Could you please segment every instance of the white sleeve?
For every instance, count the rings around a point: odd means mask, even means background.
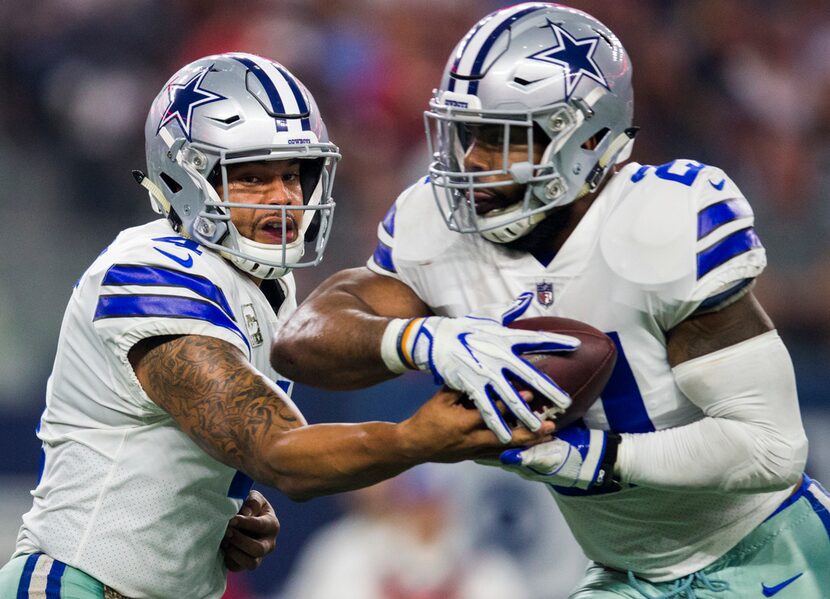
[[[617,464],[618,475],[623,482],[657,488],[755,492],[784,489],[798,481],[806,462],[807,441],[800,418],[793,366],[788,352],[776,331],[771,331],[735,345],[680,364],[673,371],[678,387],[706,416],[700,420],[685,426],[648,433],[622,435]]]

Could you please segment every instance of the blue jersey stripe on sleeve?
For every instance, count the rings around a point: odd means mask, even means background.
[[[747,200],[742,197],[725,200],[711,205],[701,210],[698,214],[698,241],[726,223],[731,222],[735,220],[753,215],[752,210]]]
[[[54,559],[47,577],[47,583],[45,591],[46,599],[61,599],[61,580],[67,564]]]
[[[219,305],[232,320],[236,320],[232,310],[222,290],[205,277],[158,267],[125,265],[119,264],[110,267],[103,280],[102,285],[122,286],[127,285],[150,286],[181,287],[186,288]]]
[[[113,295],[109,296],[100,296],[98,302],[93,320],[124,317],[158,317],[192,319],[202,320],[227,329],[238,335],[250,350],[250,345],[246,337],[233,321],[221,310],[211,303],[186,297],[157,295]]]
[[[751,250],[763,247],[753,228],[749,227],[735,232],[731,234],[697,254],[697,278],[700,279],[717,267],[737,256]]]
[[[392,248],[380,241],[379,241],[373,255],[374,262],[383,269],[393,273],[397,273],[392,256]]]
[[[382,222],[382,225],[385,231],[392,237],[394,237],[395,221],[396,211],[397,205],[395,202],[390,208],[386,214]]]

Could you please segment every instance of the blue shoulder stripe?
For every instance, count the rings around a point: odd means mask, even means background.
[[[395,221],[397,203],[393,203],[389,210],[387,212],[382,222],[382,225],[384,229],[390,236],[394,237]]]
[[[46,599],[61,599],[61,580],[67,564],[54,559],[47,577],[47,583],[45,591]]]
[[[752,216],[753,212],[747,200],[742,197],[738,197],[725,200],[711,205],[701,210],[698,214],[698,241],[716,229],[725,224],[744,217]]]
[[[120,286],[131,285],[146,286],[184,287],[205,298],[218,304],[232,320],[236,320],[232,310],[222,290],[206,278],[201,276],[159,267],[141,266],[117,264],[109,268],[103,280],[101,285]]]
[[[221,310],[211,303],[186,297],[158,295],[111,295],[109,296],[100,296],[98,302],[93,320],[126,317],[158,317],[202,320],[227,329],[238,335],[250,350],[250,345],[246,337],[234,322]]]
[[[374,262],[383,269],[393,273],[397,273],[392,256],[392,248],[381,241],[379,241],[373,254]]]
[[[753,228],[749,227],[735,232],[729,235],[697,254],[697,278],[700,279],[717,267],[738,256],[751,250],[763,247]]]

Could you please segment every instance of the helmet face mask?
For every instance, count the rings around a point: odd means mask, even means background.
[[[328,141],[326,130],[314,100],[298,80],[280,65],[250,54],[226,54],[203,58],[182,68],[170,81],[153,102],[145,127],[148,178],[152,183],[151,200],[180,233],[220,253],[241,269],[261,279],[278,278],[294,268],[313,266],[320,262],[329,238],[335,204],[331,193],[339,152],[336,146]],[[228,168],[238,164],[280,160],[299,161],[303,206],[274,202],[256,204],[233,202],[228,184]],[[286,243],[267,244],[243,237],[232,222],[231,214],[243,210],[273,211],[282,224],[281,239],[285,239],[292,213],[302,213],[295,240]]]
[[[614,164],[628,156],[633,135],[630,128],[633,108],[630,62],[618,39],[603,25],[585,13],[559,5],[526,2],[486,16],[462,39],[448,62],[440,88],[435,91],[425,121],[431,157],[430,177],[436,201],[449,229],[466,233],[477,232],[493,242],[506,243],[524,235],[545,217],[547,210],[566,205],[596,188]],[[484,213],[476,204],[476,193],[516,185],[524,186],[524,196],[513,205]],[[486,169],[469,159],[475,143],[487,144],[492,156]]]

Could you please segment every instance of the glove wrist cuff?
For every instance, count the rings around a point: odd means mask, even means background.
[[[423,318],[415,318],[413,319],[392,319],[387,326],[382,337],[380,351],[383,362],[390,371],[396,374],[400,374],[408,370],[418,369],[413,358],[413,353],[416,332]]]

